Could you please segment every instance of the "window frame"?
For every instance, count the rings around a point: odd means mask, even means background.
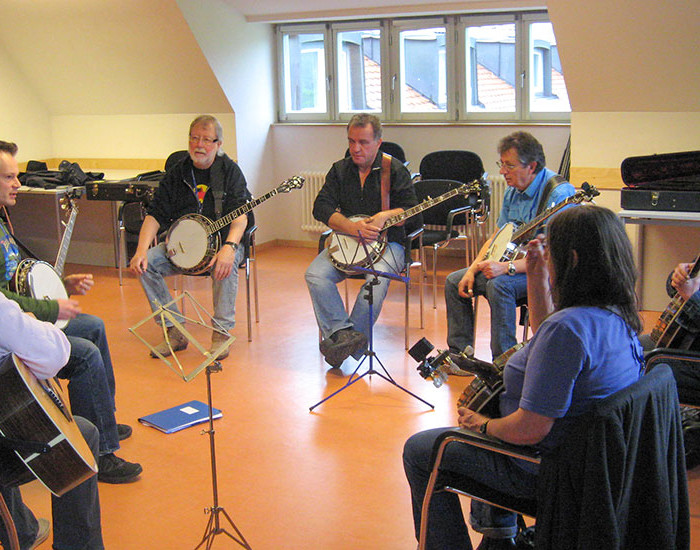
[[[381,82],[382,89],[381,110],[372,112],[385,122],[448,123],[464,124],[475,123],[570,123],[571,111],[530,111],[530,80],[533,69],[530,65],[530,24],[535,23],[551,23],[547,12],[540,9],[492,13],[465,13],[416,17],[362,19],[325,22],[287,23],[274,26],[277,38],[278,98],[278,123],[321,122],[330,123],[347,122],[356,112],[339,112],[340,101],[338,85],[339,55],[337,42],[339,33],[357,30],[380,30]],[[467,50],[466,31],[469,26],[499,25],[505,23],[515,24],[515,110],[511,112],[470,112],[467,108],[468,79],[466,60]],[[401,98],[400,33],[407,30],[429,29],[437,27],[445,27],[446,110],[442,112],[401,112]],[[285,77],[283,38],[289,32],[322,34],[324,38],[326,111],[313,113],[286,112]]]

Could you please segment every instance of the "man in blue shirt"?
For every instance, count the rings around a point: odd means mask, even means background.
[[[527,287],[524,258],[501,262],[500,253],[493,257],[487,257],[492,242],[499,232],[495,232],[485,243],[470,266],[452,273],[446,279],[445,289],[448,329],[447,343],[451,351],[458,353],[473,345],[474,314],[472,300],[474,296],[482,295],[487,297],[491,310],[491,348],[494,359],[516,344],[515,330],[516,302],[527,297]],[[497,223],[499,230],[509,223],[519,225],[529,222],[544,210],[564,200],[575,193],[574,187],[545,166],[545,157],[542,146],[530,133],[516,132],[501,140],[498,147],[500,172],[504,177],[508,186]]]

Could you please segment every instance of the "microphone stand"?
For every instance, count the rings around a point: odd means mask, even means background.
[[[358,273],[370,273],[373,277],[362,286],[366,294],[362,297],[368,301],[369,307],[368,313],[369,319],[369,327],[368,348],[364,356],[351,375],[346,384],[309,408],[310,411],[336,395],[366,376],[377,375],[394,386],[434,409],[434,406],[396,382],[380,360],[373,348],[373,334],[374,330],[373,317],[374,296],[373,292],[374,286],[378,285],[380,276],[394,280],[406,282],[408,278],[397,274],[384,272],[376,270],[364,238],[360,234],[359,241],[364,249],[369,262],[369,268],[354,266],[353,269]],[[367,370],[360,375],[356,375],[367,358],[369,358]],[[383,373],[374,368],[375,358]]]

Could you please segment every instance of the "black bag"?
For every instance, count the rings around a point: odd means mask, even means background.
[[[621,190],[621,205],[623,209],[633,210],[681,211],[700,212],[700,151],[683,152],[632,157],[624,160],[621,165],[621,176],[627,186]]]

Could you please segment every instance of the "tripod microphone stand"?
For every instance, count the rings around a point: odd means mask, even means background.
[[[353,267],[357,273],[370,273],[373,277],[362,286],[366,294],[362,297],[368,301],[369,308],[368,312],[369,324],[368,350],[349,378],[346,384],[309,408],[310,411],[336,395],[366,376],[375,374],[401,390],[434,409],[434,406],[402,386],[393,379],[373,349],[373,338],[374,326],[373,322],[374,286],[378,285],[380,276],[394,280],[406,282],[406,278],[398,274],[389,273],[375,270],[371,255],[368,250],[364,240],[360,235],[359,242],[365,249],[369,264],[369,268],[359,267]],[[356,375],[367,358],[369,358],[367,370],[360,375]],[[373,367],[375,359],[381,368],[384,374]]]
[[[232,539],[245,549],[252,550],[242,534],[233,522],[222,506],[219,506],[218,493],[218,484],[216,463],[215,440],[215,432],[213,424],[213,412],[211,382],[211,374],[223,370],[219,361],[215,361],[206,367],[207,392],[209,415],[209,428],[201,433],[208,433],[210,442],[210,455],[212,475],[213,506],[205,509],[205,512],[210,514],[202,539],[195,549],[196,550],[204,546],[206,550],[211,549],[215,538],[218,534],[223,534]],[[222,514],[224,518],[234,530],[237,536],[235,536],[221,526],[220,517]]]

